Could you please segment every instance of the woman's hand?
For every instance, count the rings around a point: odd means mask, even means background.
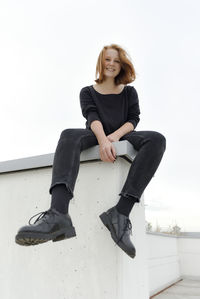
[[[120,137],[119,139],[119,136],[118,136],[114,133],[107,135],[107,137],[110,142],[114,142],[119,141]]]
[[[108,140],[108,137],[107,139],[100,143],[99,145],[100,157],[102,161],[107,162],[114,162],[116,158],[116,151],[114,146],[111,142],[111,141]]]

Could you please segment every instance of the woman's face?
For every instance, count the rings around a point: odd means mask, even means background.
[[[121,65],[119,57],[118,51],[114,49],[109,49],[105,50],[104,70],[104,75],[108,77],[116,77],[119,73],[121,69]]]

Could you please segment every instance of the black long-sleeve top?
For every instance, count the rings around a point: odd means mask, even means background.
[[[110,134],[122,126],[125,122],[131,122],[135,129],[137,125],[140,120],[140,111],[138,95],[136,90],[133,86],[125,85],[121,93],[117,94],[102,94],[96,91],[92,85],[81,88],[80,95],[80,104],[83,116],[86,118],[86,128],[91,129],[90,126],[92,121],[97,120],[101,121],[106,135]]]

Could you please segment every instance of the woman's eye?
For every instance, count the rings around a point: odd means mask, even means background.
[[[120,61],[116,61],[114,62],[120,63]],[[111,60],[107,58],[106,58],[105,60]]]

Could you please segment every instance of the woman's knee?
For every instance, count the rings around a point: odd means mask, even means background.
[[[80,128],[68,128],[66,129],[61,132],[60,139],[66,139],[73,138],[75,140],[79,139],[86,134],[88,134],[88,130]]]
[[[161,147],[164,152],[166,148],[166,139],[164,135],[159,132],[153,131],[151,131],[151,133],[149,137],[151,142],[152,142],[155,147],[155,145],[158,146],[160,149]]]
[[[66,128],[68,129],[63,130],[60,135],[60,138],[63,139],[68,138],[68,137],[73,135],[74,134],[74,130],[76,129]]]

